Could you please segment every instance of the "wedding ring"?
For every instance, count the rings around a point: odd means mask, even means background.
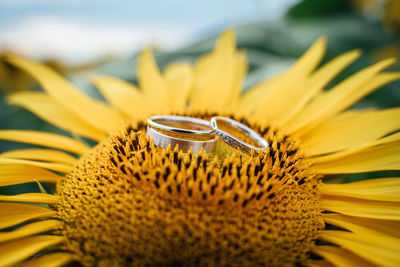
[[[210,126],[209,121],[191,117],[162,115],[160,116],[154,116],[148,119],[147,131],[147,135],[153,139],[155,145],[166,149],[170,145],[173,150],[178,145],[179,149],[187,153],[192,147],[192,152],[196,154],[202,150],[207,153],[215,152],[217,138],[214,131]]]
[[[156,116],[153,116],[147,120],[148,125],[154,128],[164,131],[182,134],[188,136],[194,136],[192,135],[200,136],[204,136],[215,135],[214,130],[210,126],[210,122],[206,120],[201,119],[192,117],[171,115],[160,115]]]
[[[268,142],[262,137],[253,130],[245,125],[235,120],[225,117],[220,116],[216,116],[211,118],[211,126],[214,130],[220,139],[229,145],[245,153],[251,154],[251,150],[258,152],[268,148],[269,146]],[[220,128],[219,123],[223,123],[227,126],[234,129],[234,130],[243,135],[250,141],[256,145],[252,145],[240,139],[225,131]]]

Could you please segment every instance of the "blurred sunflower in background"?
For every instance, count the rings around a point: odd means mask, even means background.
[[[400,58],[400,44],[399,40],[400,36],[400,0],[386,0],[382,1],[376,0],[353,0],[353,5],[354,9],[363,15],[367,20],[372,21],[380,21],[385,29],[387,31],[397,36],[397,40],[393,43],[382,46],[377,48],[373,55],[374,58],[379,59],[390,57]]]
[[[43,88],[43,92],[18,92],[7,97],[10,103],[25,108],[44,120],[70,133],[74,138],[53,133],[24,130],[0,130],[0,139],[37,145],[41,147],[8,151],[0,155],[0,186],[13,186],[36,181],[43,192],[0,196],[0,264],[5,266],[17,264],[24,266],[58,266],[71,262],[89,266],[282,266],[290,265],[336,266],[396,266],[400,264],[400,179],[396,177],[372,179],[344,184],[324,183],[329,175],[358,173],[400,169],[399,107],[382,110],[370,109],[347,109],[359,100],[384,85],[400,78],[400,73],[383,71],[395,61],[387,59],[366,68],[326,90],[333,78],[360,56],[359,50],[347,52],[318,67],[326,51],[326,41],[321,37],[288,71],[263,81],[243,93],[241,85],[248,69],[245,51],[236,48],[233,30],[221,35],[213,51],[201,57],[194,66],[184,63],[172,63],[161,74],[149,49],[141,53],[138,65],[138,87],[114,77],[93,77],[93,81],[108,103],[90,98],[49,68],[41,64],[10,56],[8,62],[30,74]],[[221,159],[205,154],[184,153],[176,149],[157,149],[145,134],[145,120],[154,114],[179,114],[207,119],[214,115],[230,116],[250,126],[269,142],[270,148],[263,153],[249,157],[237,152],[226,153]],[[46,192],[41,183],[57,184],[54,192]]]
[[[356,9],[360,12],[366,16],[370,18],[374,17],[382,21],[385,27],[390,31],[394,32],[400,36],[400,1],[396,0],[385,0],[381,1],[377,0],[353,0],[353,4]]]

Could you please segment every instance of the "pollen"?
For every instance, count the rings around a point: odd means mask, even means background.
[[[303,154],[295,139],[271,127],[249,126],[263,136],[270,143],[270,148],[262,153],[249,155],[234,151],[213,155],[202,152],[198,154],[184,153],[177,147],[165,149],[155,147],[151,140],[146,138],[144,123],[138,123],[110,136],[94,148],[77,163],[72,171],[56,187],[61,200],[56,209],[59,217],[64,223],[58,231],[66,238],[64,249],[74,252],[85,266],[273,266],[300,265],[305,263],[316,239],[324,227],[319,200],[319,178],[303,160]]]

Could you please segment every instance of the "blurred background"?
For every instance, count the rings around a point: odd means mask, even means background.
[[[162,1],[158,0],[142,1],[122,1],[100,0],[96,1],[64,0],[59,1],[43,0],[2,0],[0,4],[0,47],[3,51],[8,50],[19,52],[27,56],[39,59],[55,59],[68,63],[77,64],[105,57],[124,57],[139,49],[150,44],[163,49],[175,49],[209,36],[211,32],[219,32],[226,28],[262,19],[275,20],[282,16],[287,9],[297,1],[295,0],[250,1],[230,0],[213,1],[209,0],[198,0],[186,1],[176,0]]]
[[[340,75],[331,85],[372,63],[388,57],[400,57],[400,0],[247,0],[193,0],[189,1],[177,0],[163,1],[159,0],[135,1],[102,0],[92,1],[70,0],[0,0],[0,129],[38,129],[66,134],[18,107],[6,105],[5,95],[16,91],[38,89],[38,85],[26,75],[4,61],[4,54],[15,54],[48,64],[94,98],[102,98],[98,91],[85,80],[85,74],[92,73],[113,75],[131,82],[136,82],[136,67],[137,53],[144,47],[152,45],[158,65],[162,69],[171,61],[194,61],[202,54],[211,50],[218,35],[227,28],[235,28],[238,46],[247,50],[250,68],[244,84],[244,89],[286,69],[320,36],[328,37],[328,47],[325,62],[346,51],[358,48],[363,49],[363,56]],[[400,106],[400,82],[395,82],[368,96],[354,107],[374,107],[383,108]],[[0,152],[23,146],[7,142],[0,142]],[[398,62],[391,70],[400,70]]]

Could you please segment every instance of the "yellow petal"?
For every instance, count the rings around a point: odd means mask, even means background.
[[[373,229],[366,227],[358,225],[349,221],[343,220],[337,218],[331,217],[325,217],[325,222],[329,224],[335,225],[348,230],[353,233],[355,238],[361,242],[368,243],[374,240],[373,244],[380,247],[389,249],[393,248],[399,250],[400,254],[400,239]]]
[[[167,86],[158,68],[150,50],[145,50],[140,54],[138,66],[138,80],[139,84],[147,103],[152,107],[151,111],[154,113],[158,113],[160,114],[169,112],[171,107],[170,101],[168,93]]]
[[[352,216],[356,216],[366,218],[378,219],[387,220],[393,220],[400,221],[400,215],[399,202],[374,201],[370,200],[365,200],[353,198],[337,197],[339,198],[324,196],[321,201],[321,208],[330,211]]]
[[[371,200],[388,201],[400,201],[400,178],[396,177],[397,178],[390,178],[370,179],[362,181],[344,184],[323,184],[320,189],[320,192],[325,195],[349,197],[353,197],[358,198]]]
[[[327,241],[334,243],[343,247],[351,251],[361,257],[367,260],[380,266],[400,266],[399,247],[382,247],[380,241],[378,245],[376,242],[377,240],[372,239],[368,239],[368,236],[365,237],[348,232],[342,231],[337,231],[332,230],[328,231],[324,231],[321,236],[321,238]]]
[[[388,59],[371,66],[351,76],[329,90],[322,92],[317,96],[298,114],[286,125],[289,132],[301,131],[304,132],[308,130],[322,122],[327,118],[345,109],[363,97],[385,84],[400,78],[400,74],[396,73],[385,73],[377,74],[383,69],[394,63],[394,59]]]
[[[330,122],[333,123],[340,123],[347,120],[354,118],[356,118],[364,114],[371,112],[376,112],[379,110],[375,108],[368,108],[366,109],[351,109],[340,113],[336,115],[329,119],[326,123]],[[313,133],[309,133],[302,135],[302,137],[306,137],[312,134]],[[318,128],[314,128],[313,131],[319,131],[319,130],[320,125]],[[321,125],[321,126],[325,124],[325,123]]]
[[[104,96],[115,108],[119,110],[127,116],[133,119],[143,119],[147,117],[150,112],[149,105],[150,104],[145,101],[144,97],[138,89],[134,85],[122,80],[117,78],[104,76],[105,77],[98,77],[91,79],[94,83],[99,89]]]
[[[400,129],[400,108],[394,108],[381,111],[370,111],[363,113],[358,116],[346,116],[346,113],[354,113],[351,111],[347,112],[343,115],[339,116],[339,119],[333,118],[328,120],[321,125],[301,137],[303,145],[308,156],[323,154],[339,151],[373,141],[399,129]]]
[[[278,120],[282,113],[287,111],[287,109],[293,107],[286,104],[291,102],[287,100],[296,92],[297,88],[302,88],[298,85],[305,85],[307,77],[318,65],[324,55],[326,48],[326,38],[319,38],[309,49],[284,75],[286,77],[279,82],[268,96],[268,98],[264,100],[254,115],[256,120],[263,122],[272,118]]]
[[[236,62],[235,66],[236,66],[233,84],[232,90],[231,88],[226,95],[227,100],[225,108],[227,108],[229,113],[230,112],[236,112],[240,99],[241,91],[242,93],[243,82],[245,78],[248,71],[247,54],[245,51],[241,50],[236,53]]]
[[[318,156],[313,158],[313,161],[317,163],[321,163],[326,162],[345,157],[372,147],[386,145],[386,144],[395,143],[399,141],[400,141],[400,132],[397,133],[393,134],[392,134],[378,140],[366,143],[341,152],[334,153],[324,156]]]
[[[186,109],[187,103],[189,99],[189,94],[192,88],[193,84],[193,70],[191,65],[183,63],[175,63],[168,65],[164,73],[164,78],[166,82],[171,102],[173,112],[182,112]]]
[[[11,185],[26,183],[38,181],[43,182],[55,183],[64,178],[54,173],[38,167],[23,165],[0,165],[0,186],[4,186]]]
[[[286,97],[285,109],[280,111],[283,113],[278,114],[280,119],[280,124],[284,125],[293,118],[296,114],[300,112],[303,107],[316,95],[321,92],[328,83],[346,67],[351,63],[357,59],[361,54],[359,50],[355,50],[343,54],[335,58],[323,66],[310,76],[306,81],[303,86],[296,85],[297,89],[292,91],[290,97]]]
[[[209,94],[211,90],[209,83],[214,80],[208,79],[208,73],[211,68],[213,61],[213,54],[212,53],[201,56],[197,61],[194,70],[195,77],[194,78],[194,83],[193,88],[190,95],[190,109],[196,111],[202,111],[207,109],[206,105],[207,101],[207,94]]]
[[[60,253],[47,254],[38,258],[33,259],[26,262],[18,266],[21,267],[53,267],[64,266],[65,264],[74,260],[74,255],[69,253],[59,252]]]
[[[21,149],[19,150],[14,150],[5,152],[0,154],[0,158],[28,159],[53,162],[58,163],[63,163],[67,165],[74,165],[78,159],[66,153],[60,151],[47,149]]]
[[[56,196],[48,194],[40,193],[24,193],[26,194],[12,195],[0,195],[0,201],[19,202],[42,203],[53,204],[54,204],[58,202],[58,198]]]
[[[61,76],[57,73],[46,66],[38,63],[11,56],[7,58],[9,62],[26,71],[34,77],[41,85],[46,92],[59,104],[84,120],[89,124],[96,128],[104,131],[108,131],[119,128],[123,119],[119,113],[102,102],[98,101],[92,99],[76,88]]]
[[[365,218],[340,214],[329,214],[323,214],[323,218],[336,226],[335,222],[339,221],[340,222],[350,223],[354,225],[360,226],[378,231],[392,237],[400,238],[400,221],[387,220],[377,219]]]
[[[91,148],[78,141],[68,137],[56,134],[44,132],[23,130],[0,130],[0,140],[5,140],[19,142],[37,145],[59,149],[71,152],[80,155],[85,153]]]
[[[245,91],[239,100],[238,106],[238,110],[239,114],[245,116],[249,116],[258,108],[260,104],[267,96],[280,80],[284,78],[284,74],[280,74],[266,80]]]
[[[349,220],[344,219],[341,217],[329,216],[325,216],[324,219],[326,223],[333,225],[338,226],[344,229],[346,229],[357,235],[357,238],[361,241],[368,243],[370,240],[374,240],[374,245],[382,247],[392,248],[396,248],[400,250],[400,238],[382,232],[378,230],[360,225]],[[349,217],[344,217],[345,219]],[[335,215],[337,214],[332,214]]]
[[[399,156],[400,150],[400,141],[384,143],[379,145],[372,145],[379,142],[379,141],[371,143],[371,145],[362,149],[357,148],[353,150],[350,150],[326,156],[315,158],[313,169],[320,174],[347,173],[356,173],[386,170],[400,170],[400,164]]]
[[[333,264],[334,266],[343,267],[352,267],[356,266],[371,267],[375,267],[376,265],[360,257],[346,249],[338,247],[332,246],[317,246],[312,250],[317,254]]]
[[[43,221],[35,222],[21,227],[15,230],[7,232],[0,232],[0,243],[25,237],[40,233],[41,233],[53,230],[61,226],[63,222],[56,220],[45,220]]]
[[[36,161],[28,160],[16,159],[4,158],[0,158],[0,165],[17,164],[40,167],[47,169],[64,173],[68,173],[71,170],[72,166],[58,163],[51,163]]]
[[[303,135],[312,130],[326,119],[349,107],[363,97],[372,92],[378,89],[384,85],[400,78],[400,74],[396,73],[383,73],[375,76],[358,87],[347,86],[351,89],[348,94],[334,94],[338,91],[329,91],[322,93],[316,98],[299,115],[301,117],[295,117],[296,122],[301,123],[301,126],[298,125],[292,128],[290,131],[298,131],[297,135]]]
[[[46,248],[60,243],[63,241],[63,237],[46,235],[41,235],[18,240],[0,245],[0,260],[1,266],[8,266],[20,262],[42,250]]]
[[[76,134],[95,140],[102,140],[105,136],[104,132],[92,126],[64,107],[60,105],[49,96],[47,94],[38,92],[19,92],[8,97],[9,103],[21,106],[27,109],[40,118],[60,128],[70,132]]]
[[[46,208],[35,206],[19,204],[11,203],[0,203],[0,229],[12,226],[23,222],[28,220],[47,217],[51,217],[55,215],[55,211]]]
[[[218,40],[213,52],[200,58],[196,64],[195,69],[195,83],[190,98],[190,108],[194,111],[203,111],[208,110],[224,112],[228,112],[233,108],[231,104],[238,100],[241,90],[241,84],[244,78],[247,68],[246,57],[245,53],[236,51],[234,32],[230,30],[223,33]]]

